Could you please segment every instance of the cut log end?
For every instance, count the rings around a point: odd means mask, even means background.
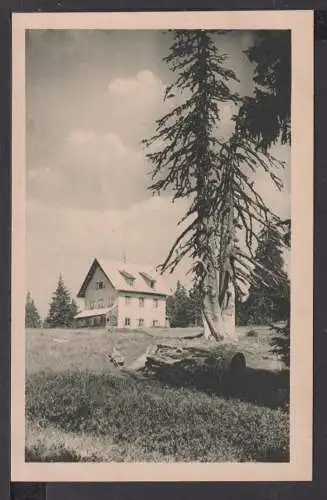
[[[244,372],[246,368],[246,361],[245,356],[241,353],[239,352],[233,356],[230,363],[229,368],[229,370],[230,374],[235,375],[242,375]]]

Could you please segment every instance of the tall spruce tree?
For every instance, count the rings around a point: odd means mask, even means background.
[[[40,316],[33,299],[30,292],[28,292],[26,297],[25,310],[25,327],[28,328],[40,328],[42,324],[42,322]]]
[[[146,154],[153,166],[153,182],[149,188],[155,192],[173,190],[173,201],[179,198],[189,198],[190,206],[180,223],[187,223],[176,240],[161,267],[162,272],[167,271],[173,272],[175,268],[186,255],[192,258],[195,285],[200,292],[205,336],[220,340],[235,333],[235,324],[229,321],[229,312],[234,306],[235,294],[239,293],[242,284],[250,278],[251,265],[254,259],[253,242],[258,238],[254,229],[254,223],[264,228],[270,219],[278,219],[271,212],[255,188],[251,173],[262,167],[278,188],[282,189],[282,184],[275,170],[280,164],[266,151],[258,151],[252,137],[244,133],[241,121],[235,120],[235,131],[227,140],[219,137],[221,104],[240,105],[240,99],[231,89],[231,83],[237,80],[235,73],[224,66],[227,57],[218,49],[217,38],[219,33],[200,30],[174,31],[169,54],[165,59],[172,72],[177,74],[175,82],[166,89],[165,99],[177,97],[183,101],[156,122],[156,134],[143,142],[152,150]],[[238,234],[241,230],[244,234],[247,252],[238,243]],[[153,151],[155,144],[158,149]]]
[[[48,317],[47,315],[46,323],[49,328],[55,328],[59,327],[64,328],[71,327],[73,323],[73,319],[77,312],[77,306],[75,301],[71,299],[71,295],[64,283],[62,275],[60,274],[56,289],[52,295],[52,299],[50,303]]]
[[[284,262],[282,254],[282,235],[278,229],[271,224],[260,233],[260,239],[255,256],[255,265],[252,274],[252,282],[249,291],[249,296],[243,307],[243,312],[248,324],[270,324],[274,322],[285,321],[289,315],[289,301],[290,291],[288,278],[284,268]],[[275,280],[275,276],[279,276],[280,280]]]

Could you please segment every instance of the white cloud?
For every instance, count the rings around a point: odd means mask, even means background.
[[[51,164],[29,170],[28,177],[28,199],[37,199],[47,204],[51,204],[91,209],[107,209],[127,206],[148,196],[147,187],[149,180],[147,173],[146,162],[143,152],[127,146],[117,134],[111,132],[103,134],[97,134],[93,131],[73,130],[68,135],[66,142],[57,157],[53,158]]]
[[[142,106],[158,98],[163,97],[164,86],[161,80],[149,70],[142,70],[134,78],[117,78],[111,81],[108,85],[108,91],[111,98],[117,99],[124,103],[124,105],[137,106]]]
[[[109,82],[107,89],[107,98],[106,105],[112,129],[127,139],[139,144],[141,140],[153,134],[155,124],[155,120],[165,114],[173,105],[173,100],[164,102],[165,85],[159,77],[149,70],[142,70],[134,76],[130,78],[117,78]]]
[[[110,132],[102,134],[97,134],[93,131],[74,129],[76,130],[71,130],[67,138],[67,143],[68,147],[78,153],[79,152],[84,153],[91,149],[92,155],[94,152],[92,148],[109,148],[118,154],[123,155],[129,150],[124,144],[121,138],[115,133]]]
[[[101,96],[92,94],[86,111],[89,116],[90,126],[82,127],[71,126],[65,137],[55,149],[51,143],[45,145],[43,149],[49,152],[40,161],[28,165],[28,178],[27,194],[29,199],[39,200],[47,204],[71,206],[81,208],[102,210],[124,207],[148,197],[147,187],[151,181],[148,174],[150,168],[140,141],[153,133],[154,119],[161,115],[159,110],[163,105],[164,86],[160,79],[148,70],[143,70],[131,78],[116,78],[111,81],[99,107]],[[94,113],[92,109],[92,102],[97,102],[98,124],[94,123]]]
[[[95,133],[91,131],[77,130],[72,130],[69,134],[67,141],[71,143],[72,144],[79,145],[92,142],[96,140],[97,138],[96,134]]]

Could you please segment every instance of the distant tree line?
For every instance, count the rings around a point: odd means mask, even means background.
[[[60,275],[58,281],[55,291],[53,292],[49,307],[48,315],[43,322],[30,292],[27,293],[25,308],[25,328],[39,328],[43,326],[43,328],[68,328],[73,326],[73,320],[78,311],[78,307],[75,301],[71,298],[71,294],[64,283],[62,275]]]

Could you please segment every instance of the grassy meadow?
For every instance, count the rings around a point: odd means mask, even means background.
[[[247,363],[246,374],[232,392],[186,386],[163,382],[128,369],[143,355],[149,346],[158,342],[204,345],[209,349],[217,344],[196,337],[200,329],[179,329],[109,332],[102,330],[26,330],[26,460],[59,462],[184,461],[227,462],[234,461],[289,461],[288,373],[269,351],[269,328],[240,328],[239,348],[245,355]],[[107,358],[114,346],[123,356],[127,370],[116,369]]]

